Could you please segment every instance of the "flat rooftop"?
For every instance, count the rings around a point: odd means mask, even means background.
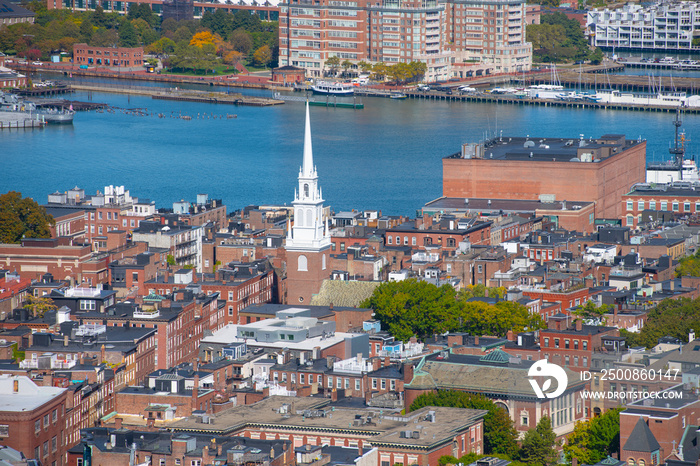
[[[440,210],[446,213],[453,212],[475,211],[484,212],[493,211],[497,212],[502,211],[505,213],[532,213],[538,210],[568,211],[579,210],[595,203],[591,202],[581,201],[562,201],[546,202],[537,200],[469,198],[440,197],[441,198],[425,203],[424,210]]]
[[[482,419],[487,411],[459,408],[425,407],[404,416],[386,413],[381,409],[357,409],[330,406],[330,400],[325,398],[272,396],[254,404],[235,407],[218,413],[215,424],[207,425],[198,423],[193,416],[169,425],[176,431],[186,431],[219,433],[223,435],[248,427],[274,428],[278,426],[288,430],[337,432],[341,430],[348,433],[368,437],[373,446],[380,444],[409,445],[427,448],[431,448],[454,439],[455,435]],[[411,438],[402,438],[399,432],[408,430],[419,433]],[[435,412],[435,422],[431,422],[427,417],[430,411]]]
[[[646,142],[642,140],[629,140],[623,135],[607,134],[597,138],[584,138],[580,137],[566,138],[536,137],[502,137],[490,139],[484,142],[464,144],[462,151],[445,157],[447,159],[479,159],[542,162],[600,162],[631,147]],[[583,158],[582,154],[591,154],[588,159]]]

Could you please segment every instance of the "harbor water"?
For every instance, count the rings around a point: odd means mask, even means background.
[[[76,92],[70,99],[107,103],[117,108],[114,112],[77,112],[72,126],[49,126],[40,130],[17,130],[0,132],[0,192],[16,190],[45,204],[48,193],[67,190],[77,185],[91,194],[107,185],[124,185],[135,196],[155,200],[158,207],[168,207],[182,198],[192,201],[199,192],[224,201],[232,210],[251,204],[282,204],[291,202],[302,155],[304,108],[300,101],[267,108],[155,100],[119,94]],[[411,215],[427,202],[441,196],[442,157],[459,151],[462,144],[490,137],[511,136],[586,138],[613,132],[647,140],[648,162],[669,160],[668,149],[673,138],[673,114],[500,105],[440,101],[363,98],[364,110],[311,107],[311,119],[314,155],[326,204],[336,211],[351,209],[380,209],[383,213]],[[688,155],[696,154],[694,138],[700,128],[700,116],[685,115],[683,128],[689,137]],[[256,95],[271,95],[260,91],[249,91]]]

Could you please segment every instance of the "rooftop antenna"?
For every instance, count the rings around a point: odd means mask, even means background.
[[[676,117],[674,121],[675,131],[674,147],[671,149],[669,149],[670,154],[674,156],[675,160],[675,163],[678,167],[680,171],[680,176],[682,181],[682,163],[684,156],[684,151],[683,147],[679,143],[679,128],[681,127],[682,123],[680,116],[681,108],[679,107],[676,113]]]

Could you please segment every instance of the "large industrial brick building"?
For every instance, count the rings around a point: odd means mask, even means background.
[[[604,135],[597,139],[558,138],[502,137],[489,140],[484,143],[465,144],[460,152],[443,158],[443,195],[447,197],[500,199],[525,199],[536,200],[545,198],[558,201],[569,201],[596,202],[595,216],[599,218],[619,218],[622,213],[622,198],[634,184],[645,181],[646,140],[627,140],[624,135]]]

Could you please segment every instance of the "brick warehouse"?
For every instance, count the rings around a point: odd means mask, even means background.
[[[604,135],[597,139],[506,137],[495,138],[482,143],[464,144],[461,151],[443,158],[443,195],[447,197],[505,199],[540,199],[541,195],[561,201],[570,200],[596,202],[596,216],[607,218],[619,218],[622,213],[622,196],[628,193],[631,186],[645,181],[646,140],[627,140],[624,135]]]

